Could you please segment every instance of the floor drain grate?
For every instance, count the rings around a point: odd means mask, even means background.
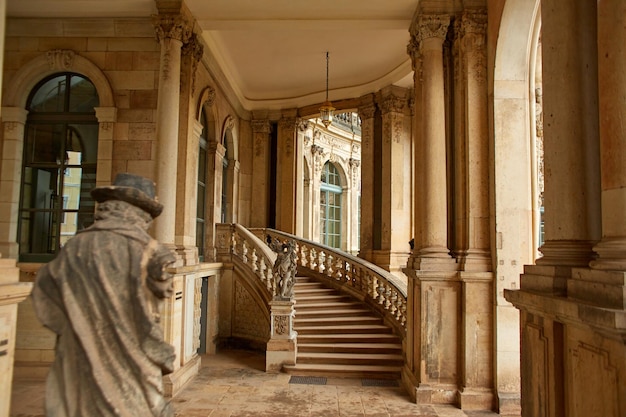
[[[321,385],[326,385],[327,379],[326,377],[318,377],[298,376],[291,376],[290,380],[289,381],[290,384],[300,384]]]
[[[362,386],[386,387],[398,387],[399,385],[397,380],[393,379],[362,379],[361,382]]]

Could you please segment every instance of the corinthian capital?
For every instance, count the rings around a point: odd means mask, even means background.
[[[157,39],[160,41],[164,39],[175,39],[180,41],[183,43],[187,43],[190,39],[193,33],[192,27],[187,20],[181,15],[169,15],[157,15],[153,17],[153,25],[154,23]]]
[[[447,15],[423,15],[413,22],[410,28],[410,33],[417,43],[421,43],[424,39],[435,38],[445,39],[450,22],[450,17]]]
[[[477,10],[475,11],[467,11],[463,13],[461,20],[461,34],[467,34],[471,33],[485,36],[487,28],[487,14],[486,10]]]

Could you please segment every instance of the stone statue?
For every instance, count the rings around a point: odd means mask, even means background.
[[[173,416],[173,409],[163,396],[162,375],[173,372],[175,355],[174,348],[163,340],[163,334],[159,324],[159,303],[173,293],[172,276],[164,269],[175,261],[174,254],[151,237],[146,231],[164,207],[155,200],[155,184],[148,179],[131,174],[118,174],[113,185],[92,189],[92,195],[98,204],[93,225],[79,232],[67,242],[54,260],[42,267],[37,276],[32,295],[35,311],[40,321],[57,334],[56,355],[47,379],[45,408],[47,416],[61,417],[156,416]]]
[[[268,234],[267,242],[270,247],[277,255],[273,268],[273,275],[276,282],[276,295],[282,298],[291,298],[293,294],[293,289],[295,281],[297,267],[296,256],[296,245],[294,241],[290,240],[286,242],[282,242],[277,239],[272,239]]]

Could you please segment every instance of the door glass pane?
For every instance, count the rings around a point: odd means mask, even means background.
[[[33,95],[29,107],[30,112],[64,112],[65,94],[67,80],[66,75],[61,75],[50,79],[42,84]]]
[[[88,80],[83,77],[74,74],[70,79],[71,86],[70,91],[68,112],[89,113],[94,112],[94,107],[99,106],[99,99],[94,85]]]

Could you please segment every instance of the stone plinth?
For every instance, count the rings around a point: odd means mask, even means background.
[[[12,259],[0,259],[0,398],[8,400],[0,402],[0,417],[5,417],[9,415],[15,346],[17,313],[17,304],[22,301],[30,294],[32,287],[32,283],[19,283],[19,270],[16,266],[16,261]]]
[[[266,372],[279,372],[283,365],[296,365],[297,344],[296,341],[297,334],[293,329],[293,319],[295,315],[294,305],[296,301],[289,299],[275,299],[270,302],[271,316],[271,337],[267,344],[266,353]]]

